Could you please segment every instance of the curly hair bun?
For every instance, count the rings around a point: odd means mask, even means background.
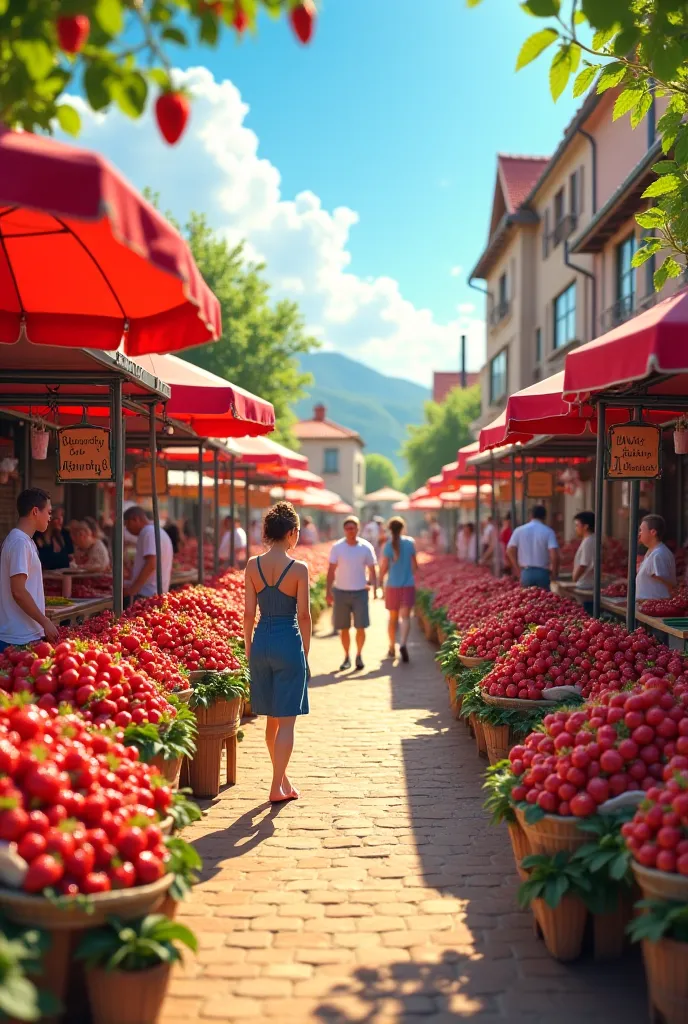
[[[279,541],[283,539],[299,527],[300,523],[299,517],[293,505],[289,502],[281,501],[268,510],[264,518],[263,533],[265,541]]]

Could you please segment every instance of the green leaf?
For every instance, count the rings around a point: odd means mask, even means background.
[[[648,186],[642,194],[641,198],[651,198],[657,196],[667,195],[680,189],[682,182],[680,178],[674,174],[667,174],[662,176]]]
[[[656,175],[673,174],[677,172],[677,165],[675,160],[662,160],[654,164],[651,169]]]
[[[617,97],[613,109],[612,119],[616,120],[634,108],[641,100],[643,95],[647,91],[644,85],[625,88]]]
[[[48,44],[42,39],[20,39],[13,42],[12,46],[16,55],[24,65],[30,78],[35,81],[42,79],[50,73],[54,63],[54,55]]]
[[[549,76],[550,88],[552,97],[555,102],[560,97],[567,85],[572,68],[571,50],[570,45],[564,45],[557,52],[553,58]]]
[[[631,111],[630,120],[631,128],[634,129],[639,125],[652,107],[653,97],[649,89],[646,89],[637,106]]]
[[[115,99],[122,112],[133,118],[138,118],[143,112],[147,98],[148,88],[145,78],[138,72],[130,72],[121,81],[113,83],[112,90]]]
[[[60,126],[64,132],[73,136],[78,136],[81,128],[81,119],[77,110],[69,104],[62,104],[57,107],[57,118]]]
[[[122,6],[120,0],[97,0],[94,10],[95,19],[100,28],[110,37],[116,37],[123,31],[123,15]]]
[[[112,102],[111,87],[112,76],[110,68],[103,63],[92,63],[87,66],[83,78],[84,86],[89,104],[93,110],[98,111],[105,109]]]
[[[655,271],[654,278],[654,286],[656,291],[660,291],[668,279],[678,277],[682,272],[681,267],[673,257],[667,256],[662,265]]]
[[[624,78],[627,72],[626,66],[618,62],[614,62],[607,65],[602,72],[597,87],[597,92],[600,94],[619,85]]]
[[[682,49],[681,45],[674,39],[663,37],[657,40],[657,44],[652,51],[652,67],[658,80],[668,83],[675,79],[676,75],[684,60]]]
[[[575,99],[585,93],[592,83],[601,65],[591,65],[583,68],[576,77],[573,88],[573,95]]]
[[[596,51],[602,51],[606,44],[614,37],[616,29],[613,27],[606,29],[601,29],[595,32],[592,42],[592,48]]]
[[[38,1021],[40,1016],[36,987],[30,980],[18,972],[13,971],[4,977],[0,986],[0,1008],[7,1016],[19,1019],[23,1021]]]
[[[674,154],[676,163],[683,166],[688,165],[688,128],[682,127],[678,132],[674,146]]]
[[[199,41],[203,42],[214,47],[219,39],[219,27],[217,19],[209,14],[205,14],[200,18],[199,35]]]
[[[535,33],[525,40],[518,55],[516,66],[517,71],[529,64],[535,59],[558,38],[558,32],[552,28],[547,28]]]
[[[627,24],[630,18],[629,5],[628,0],[582,0],[581,7],[592,27],[599,30],[611,30],[618,24]]]
[[[520,5],[524,11],[537,17],[544,17],[555,16],[559,13],[560,7],[560,0],[528,0]]]
[[[147,72],[147,76],[150,81],[157,85],[160,89],[164,91],[170,88],[171,84],[170,78],[168,72],[163,68],[150,68]]]
[[[636,220],[639,225],[644,228],[649,229],[662,226],[666,219],[663,211],[658,207],[652,207],[642,213],[636,215]]]
[[[619,33],[614,39],[613,46],[613,50],[616,56],[623,57],[633,52],[640,39],[640,30],[635,26],[630,26]]]
[[[175,26],[169,26],[161,31],[161,38],[165,40],[177,43],[182,46],[188,46],[188,40],[184,32]]]
[[[609,874],[614,880],[619,881],[627,874],[629,867],[629,859],[627,854],[623,852],[616,856],[609,866]]]

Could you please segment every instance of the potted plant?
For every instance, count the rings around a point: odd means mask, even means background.
[[[662,1015],[665,1024],[684,1024],[688,1017],[688,903],[676,901],[643,900],[635,905],[641,913],[633,919],[628,928],[632,941],[641,941],[649,991],[651,1007]]]
[[[585,901],[593,915],[593,938],[595,960],[618,959],[623,954],[627,927],[632,917],[633,901],[633,878],[631,870],[631,856],[621,831],[622,824],[632,818],[632,810],[625,808],[610,814],[598,815],[580,822],[579,828],[590,835],[590,841],[579,848],[573,856],[589,874],[592,887]]]
[[[157,767],[167,782],[174,786],[178,785],[181,766],[184,756],[192,758],[197,750],[195,740],[197,731],[195,714],[184,703],[178,702],[174,716],[165,713],[157,724],[146,722],[137,725],[132,723],[125,729],[123,742],[127,746],[135,746],[139,751],[140,759]]]
[[[584,898],[590,893],[592,886],[584,866],[564,850],[553,855],[529,854],[522,862],[522,868],[528,872],[528,877],[520,887],[518,895],[519,903],[523,908],[531,906],[543,935],[546,947],[552,956],[562,961],[575,960],[581,953],[588,910]]]
[[[171,837],[166,840],[169,857],[167,865],[175,877],[158,911],[171,918],[175,916],[178,903],[187,897],[192,887],[198,880],[197,872],[202,869],[202,861],[195,847],[178,837]]]
[[[138,921],[125,923],[112,917],[105,926],[86,933],[77,950],[76,957],[86,963],[86,983],[94,1024],[151,1024],[158,1018],[168,985],[172,965],[181,959],[179,943],[196,952],[197,940],[189,928],[161,914],[151,914]]]
[[[41,975],[43,957],[49,944],[49,938],[46,933],[37,928],[21,926],[3,918],[0,921],[0,1020],[40,1021],[47,1015],[57,1013],[60,1005],[52,994],[38,989],[32,978]]]
[[[194,692],[188,705],[196,715],[198,732],[197,749],[195,756],[189,761],[189,781],[194,795],[201,797],[213,797],[218,795],[220,788],[220,772],[223,747],[227,749],[227,781],[233,783],[236,779],[236,747],[242,701],[248,696],[247,673],[243,670],[232,672],[206,672],[199,681],[193,682]]]
[[[506,823],[515,859],[517,872],[522,881],[527,880],[528,874],[521,866],[521,862],[531,851],[527,838],[516,817],[511,798],[511,792],[514,786],[518,784],[519,778],[512,773],[509,760],[502,760],[486,769],[486,780],[483,787],[489,794],[483,806],[491,814],[491,824]]]

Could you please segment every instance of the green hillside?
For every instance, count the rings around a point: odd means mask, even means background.
[[[406,435],[406,425],[420,423],[423,419],[423,403],[431,397],[429,390],[409,381],[386,376],[338,353],[330,352],[319,352],[300,357],[302,368],[313,375],[315,381],[308,396],[295,404],[294,411],[299,418],[310,418],[314,404],[321,403],[327,407],[327,418],[359,432],[366,444],[366,453],[377,452],[391,458],[402,473],[408,469],[398,452]]]

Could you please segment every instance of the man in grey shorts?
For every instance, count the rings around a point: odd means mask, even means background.
[[[356,670],[363,669],[362,652],[365,641],[365,631],[369,624],[369,591],[372,586],[374,595],[377,589],[377,561],[373,545],[358,536],[360,523],[357,517],[349,516],[343,521],[344,537],[335,543],[331,550],[327,581],[327,603],[333,607],[333,627],[340,635],[345,657],[340,669],[345,670],[351,668],[350,651],[350,631],[352,620],[356,633]]]

